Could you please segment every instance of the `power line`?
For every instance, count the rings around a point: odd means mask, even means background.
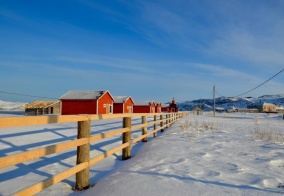
[[[57,99],[59,98],[55,98],[47,97],[39,96],[24,94],[14,93],[12,92],[0,91],[0,93],[9,94],[20,96],[32,97],[39,98],[44,98],[53,99]]]
[[[246,92],[239,95],[237,95],[237,97],[241,96],[250,92],[256,89],[269,81],[278,75],[282,72],[284,71],[284,69],[283,69],[277,73],[267,80],[254,88]]]
[[[225,97],[223,96],[219,93],[218,93],[215,88],[216,95],[217,94],[221,97]]]

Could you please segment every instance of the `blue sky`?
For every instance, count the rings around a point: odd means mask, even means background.
[[[150,100],[166,102],[175,97],[177,101],[182,101],[212,97],[212,88],[215,83],[218,94],[226,96],[235,96],[252,89],[284,68],[284,1],[280,0],[177,0],[119,0],[115,1],[95,0],[64,1],[60,0],[34,0],[20,1],[0,1],[0,91],[42,96],[54,98],[58,98],[70,90],[109,90],[113,96],[130,95],[134,100]],[[244,96],[260,96],[266,94],[284,94],[284,72],[270,82]],[[0,100],[29,102],[38,99],[36,98],[12,95],[0,93]]]

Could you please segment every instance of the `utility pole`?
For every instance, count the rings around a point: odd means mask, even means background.
[[[213,91],[213,117],[215,117],[215,108],[216,110],[215,105],[215,86],[214,84]]]

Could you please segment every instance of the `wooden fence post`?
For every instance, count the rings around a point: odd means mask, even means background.
[[[154,126],[154,130],[158,129],[157,128],[157,122],[156,124],[157,119],[157,115],[154,115],[154,122],[155,122]],[[157,132],[154,132],[153,137],[156,137],[157,136]]]
[[[169,128],[169,114],[166,114],[166,127]]]
[[[89,167],[88,167],[83,170],[77,173],[76,174],[76,190],[80,190],[85,189],[89,187]],[[90,143],[88,143],[77,147],[77,161],[76,163],[77,165],[82,163],[85,162],[89,161],[90,157]],[[83,138],[90,138],[90,124],[91,124],[90,120],[86,121],[79,121],[78,124],[78,133],[77,137],[78,139]]]
[[[124,117],[123,120],[123,128],[129,128],[129,131],[123,133],[122,138],[122,142],[123,144],[131,141],[131,117]],[[130,145],[122,150],[122,160],[127,160],[127,159],[131,158],[131,143]]]
[[[161,119],[160,126],[161,127],[163,127],[164,126],[163,115],[160,115],[160,121]],[[161,132],[165,131],[164,130],[164,129],[165,128],[161,129]]]
[[[146,124],[147,122],[147,116],[142,116],[142,124]],[[142,128],[142,135],[148,134],[147,133],[147,127],[148,126]],[[147,142],[147,137],[146,137],[142,139],[142,142]]]

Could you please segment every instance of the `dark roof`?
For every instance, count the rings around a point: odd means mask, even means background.
[[[154,102],[152,101],[135,101],[135,104],[133,105],[138,106],[152,106],[150,105]]]
[[[104,94],[109,91],[102,91],[86,90],[71,90],[59,98],[59,99],[66,100],[96,100],[98,99]]]

